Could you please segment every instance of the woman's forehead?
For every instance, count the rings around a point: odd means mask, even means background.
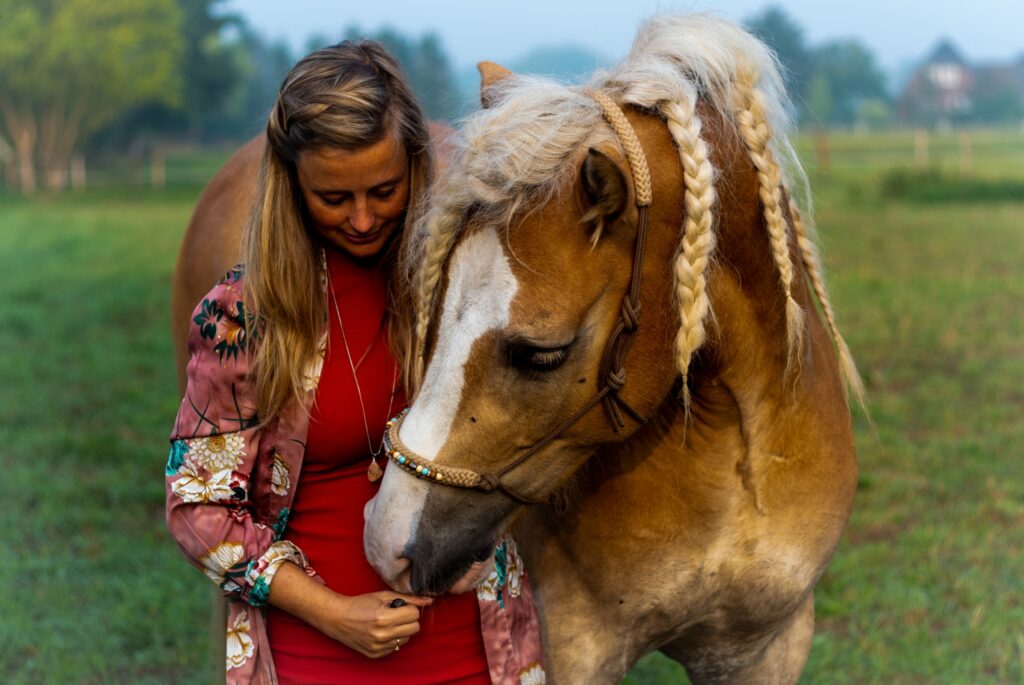
[[[315,148],[301,152],[295,164],[299,178],[315,190],[327,191],[368,189],[384,184],[401,180],[407,172],[408,162],[403,143],[394,136],[385,136],[381,140],[364,147],[352,150],[330,147]]]

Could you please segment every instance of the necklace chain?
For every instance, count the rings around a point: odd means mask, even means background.
[[[348,362],[352,372],[362,415],[369,453],[374,462],[383,450],[383,436],[380,447],[374,450],[368,424],[368,420],[357,372],[358,365],[354,363],[352,357],[338,303],[338,299],[334,292],[333,287],[328,287],[328,298],[333,300],[334,308],[341,332],[343,344]],[[396,365],[387,413],[385,421],[390,419],[397,387],[398,370]],[[364,361],[373,345],[373,340],[360,360],[359,365]]]

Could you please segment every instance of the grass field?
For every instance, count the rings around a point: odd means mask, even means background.
[[[1024,202],[921,205],[880,200],[876,184],[885,167],[912,163],[912,138],[850,137],[831,140],[829,174],[815,175],[818,221],[839,319],[869,387],[872,423],[856,419],[861,485],[849,530],[817,591],[818,631],[802,683],[1024,683],[1024,483],[1020,466],[1024,442]],[[0,523],[0,672],[5,683],[212,683],[206,648],[209,582],[183,562],[164,530],[162,476],[167,432],[177,404],[168,328],[168,287],[176,246],[199,187],[172,184],[164,192],[106,190],[26,200],[0,194],[0,470],[4,500]],[[995,142],[975,143],[973,164],[1024,179],[1024,137],[989,134]],[[634,685],[684,682],[680,669],[656,654],[643,660],[625,681]],[[933,157],[959,148],[934,141]]]

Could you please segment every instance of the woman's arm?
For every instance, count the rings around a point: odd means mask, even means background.
[[[433,600],[388,592],[348,597],[331,591],[318,579],[300,548],[283,538],[284,520],[271,527],[254,521],[249,481],[258,468],[261,443],[265,437],[255,418],[248,377],[249,360],[239,278],[230,276],[212,290],[195,310],[189,332],[188,385],[175,426],[166,471],[168,528],[184,555],[230,596],[258,607],[270,602],[370,658],[384,656],[418,630],[419,607],[428,606]],[[276,487],[295,487],[286,475],[277,481],[277,453],[273,449]],[[391,609],[389,603],[400,596],[407,606]]]
[[[286,563],[278,570],[270,592],[269,603],[299,618],[326,635],[371,658],[379,658],[392,652],[420,629],[419,620],[420,608],[431,604],[433,599],[387,591],[351,596],[336,593],[311,578],[293,563]],[[388,605],[397,598],[404,600],[406,605],[394,609]]]
[[[242,304],[242,275],[234,270],[209,292],[194,311],[188,339],[187,388],[175,423],[166,470],[166,512],[168,528],[187,560],[204,571],[226,594],[256,606],[266,605],[269,588],[276,571],[287,561],[300,565],[310,575],[315,575],[300,548],[282,538],[284,520],[275,525],[255,519],[251,489],[255,484],[256,474],[270,471],[261,461],[273,457],[277,466],[277,451],[260,449],[265,436],[255,415],[254,391],[249,380],[250,359],[247,321]]]

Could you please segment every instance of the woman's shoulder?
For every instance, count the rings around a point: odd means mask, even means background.
[[[193,312],[190,339],[210,345],[221,363],[230,360],[238,360],[239,353],[245,350],[250,338],[251,314],[246,309],[244,298],[244,264],[237,264],[229,270],[197,304]]]
[[[215,286],[232,285],[240,284],[244,280],[245,264],[241,262],[231,267],[217,282]]]

